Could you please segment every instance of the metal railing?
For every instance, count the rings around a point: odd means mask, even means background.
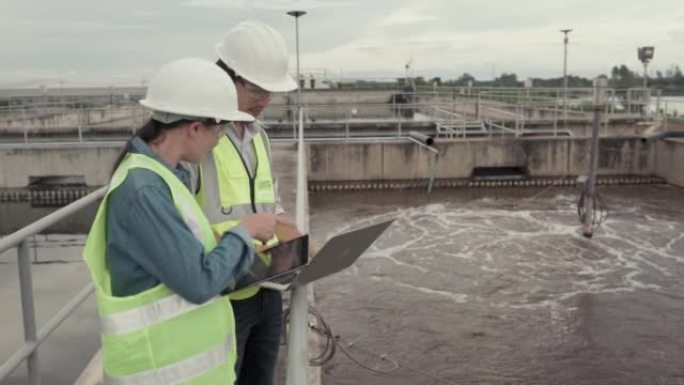
[[[37,331],[34,302],[33,284],[28,243],[30,237],[41,232],[58,222],[74,214],[100,199],[105,195],[107,187],[102,187],[94,192],[1,239],[0,240],[0,254],[16,246],[17,252],[24,338],[24,344],[0,366],[0,383],[6,378],[20,365],[26,360],[28,369],[28,385],[41,385],[38,348],[54,331],[65,320],[71,315],[80,304],[94,291],[93,283],[87,285],[63,307],[41,328]]]
[[[483,127],[483,122],[511,128],[519,133],[530,125],[547,125],[557,131],[559,124],[566,128],[569,123],[591,123],[593,88],[570,88],[566,102],[561,90],[553,88],[440,88],[432,91],[411,92],[391,91],[350,91],[340,90],[323,93],[303,94],[303,119],[309,128],[318,124],[341,124],[345,131],[340,136],[348,138],[354,125],[396,124],[397,136],[402,136],[408,124],[420,122],[419,118],[430,117],[446,137],[466,137],[469,129]],[[150,116],[147,111],[135,103],[135,98],[127,98],[112,104],[96,104],[76,101],[26,104],[16,103],[0,107],[0,132],[14,140],[28,142],[35,136],[52,135],[72,137],[77,141],[111,139],[136,130]],[[654,98],[650,89],[633,89],[625,90],[609,89],[604,114],[604,126],[611,122],[641,118],[645,116],[664,113],[658,94]],[[287,95],[274,95],[273,104],[264,112],[263,121],[267,124],[292,126],[292,138],[296,138],[298,108]],[[650,109],[644,104],[655,100],[656,109]],[[436,110],[449,111],[450,116],[435,114]]]

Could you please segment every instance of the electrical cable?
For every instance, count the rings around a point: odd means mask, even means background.
[[[434,380],[433,384],[441,383],[449,385],[456,385],[455,383],[417,368],[405,363],[392,358],[387,354],[377,353],[359,346],[354,342],[348,342],[339,335],[334,334],[331,328],[317,309],[309,305],[309,313],[315,318],[316,322],[310,322],[309,326],[312,331],[325,339],[322,353],[317,356],[309,360],[310,365],[315,366],[321,366],[331,361],[338,349],[342,352],[353,362],[364,369],[380,374],[388,374],[396,371],[400,368],[404,368],[411,371]],[[354,349],[369,357],[377,359],[383,363],[387,363],[385,367],[381,367],[380,364],[373,367],[363,361],[353,354],[351,349]],[[283,328],[289,322],[289,309],[284,310],[284,319]],[[282,336],[286,335],[285,329]]]

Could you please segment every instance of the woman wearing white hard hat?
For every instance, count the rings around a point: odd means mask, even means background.
[[[99,208],[84,249],[84,257],[94,280],[101,323],[105,382],[119,385],[188,383],[197,384],[233,384],[235,379],[235,324],[229,300],[218,294],[231,286],[247,272],[254,259],[253,239],[269,240],[274,233],[276,218],[274,214],[257,214],[246,217],[238,226],[222,234],[216,235],[190,192],[187,172],[179,162],[199,162],[215,146],[225,121],[251,121],[254,117],[238,111],[235,87],[229,77],[211,62],[200,59],[181,59],[163,66],[150,81],[146,96],[140,103],[152,110],[152,117],[127,144],[124,152],[116,164],[108,191]]]

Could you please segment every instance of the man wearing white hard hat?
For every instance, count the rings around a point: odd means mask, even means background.
[[[215,231],[221,233],[230,229],[247,215],[258,213],[277,213],[281,218],[284,211],[280,205],[276,180],[272,172],[269,141],[262,125],[256,122],[237,122],[227,126],[225,134],[219,140],[218,144],[201,165],[196,190],[198,200]],[[216,64],[230,76],[236,85],[239,110],[258,118],[270,103],[273,92],[286,92],[296,89],[296,83],[288,73],[288,52],[282,35],[270,26],[257,21],[244,21],[231,28],[216,48],[218,59]],[[238,352],[238,360],[236,367],[237,385],[272,385],[282,326],[282,298],[280,292],[254,287],[229,294],[235,314]],[[294,236],[298,231],[291,221],[280,220],[275,236],[265,244],[271,245]],[[263,270],[270,262],[268,254],[258,254],[252,267],[253,271]]]
[[[252,121],[253,117],[237,110],[237,95],[231,80],[211,62],[203,59],[181,59],[165,65],[151,79],[145,98],[139,103],[152,110],[152,117],[132,138],[117,161],[108,190],[98,210],[84,248],[84,257],[94,282],[102,335],[104,383],[123,385],[189,383],[200,385],[233,384],[235,379],[236,348],[235,323],[229,300],[219,294],[232,286],[248,272],[255,258],[253,239],[267,240],[272,238],[277,220],[275,214],[255,214],[244,218],[240,224],[217,236],[191,193],[189,175],[180,162],[199,163],[216,144],[226,121]]]

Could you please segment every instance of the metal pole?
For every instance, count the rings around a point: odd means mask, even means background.
[[[82,129],[82,121],[81,112],[80,110],[76,110],[77,123],[78,133],[78,138],[79,142],[82,142],[83,140]]]
[[[433,147],[416,139],[411,135],[415,132],[409,132],[409,136],[407,136],[407,139],[423,148],[424,148],[432,152],[434,156],[431,159],[430,169],[429,172],[428,193],[432,192],[432,189],[434,182],[436,170],[436,166],[438,159],[439,151]]]
[[[644,88],[643,95],[643,100],[642,115],[648,115],[650,108],[650,91],[648,88],[647,73],[647,69],[648,63],[649,62],[645,61],[643,63],[644,67],[643,88]]]
[[[28,143],[28,135],[27,122],[26,111],[26,107],[25,107],[23,108],[22,109],[22,113],[23,129],[24,139],[24,143]]]
[[[591,147],[590,162],[590,166],[586,189],[585,202],[585,216],[582,230],[584,237],[591,238],[593,234],[593,212],[595,189],[595,183],[598,163],[599,141],[598,134],[601,120],[601,113],[603,109],[604,97],[604,91],[607,84],[607,79],[601,77],[594,79],[595,89],[595,97]]]
[[[288,342],[288,353],[286,381],[287,385],[305,385],[309,383],[308,368],[309,361],[308,352],[308,286],[304,285],[296,288],[292,291],[290,309],[290,320]],[[308,203],[307,180],[305,162],[305,153],[303,133],[303,110],[301,104],[301,90],[299,60],[299,43],[298,18],[307,13],[303,11],[291,11],[286,14],[295,17],[296,33],[297,76],[298,96],[299,133],[298,138],[298,161],[296,207],[296,219],[298,228],[304,233],[308,233],[308,217],[307,213]]]
[[[294,10],[296,11],[290,11],[286,13],[295,18],[296,40],[296,69],[297,73],[296,74],[297,80],[296,78],[297,88],[297,105],[300,110],[302,106],[301,97],[301,93],[300,70],[299,47],[299,36],[298,21],[299,17],[304,15],[307,13],[304,11],[300,11]]]
[[[568,86],[567,69],[567,51],[569,39],[568,38],[568,33],[572,31],[572,29],[564,29],[560,31],[564,34],[564,56],[563,77],[564,81],[563,82],[563,90],[564,88],[563,97],[563,112],[564,128],[567,128],[567,90]]]
[[[18,246],[18,262],[20,285],[23,324],[25,341],[29,343],[37,343],[37,336],[32,283],[31,270],[31,264],[28,247],[28,242],[25,238]],[[29,381],[28,384],[33,385],[41,385],[38,355],[38,351],[36,350],[28,356],[27,361]]]
[[[648,62],[644,61],[643,63],[644,69],[643,83],[643,87],[645,90],[648,86],[647,85],[647,68]]]
[[[299,55],[299,39],[298,20],[299,16],[295,16],[296,36],[296,54],[297,88],[297,104],[300,110],[302,105],[301,96],[300,64]]]
[[[290,309],[290,320],[288,342],[288,354],[286,384],[291,385],[305,385],[309,383],[308,374],[308,347],[307,343],[308,333],[308,289],[305,285],[296,288],[292,291]],[[296,206],[296,220],[298,228],[304,233],[308,233],[308,219],[307,214],[308,200],[306,184],[305,150],[303,136],[303,112],[300,107],[299,114],[299,121],[298,164]]]
[[[33,249],[32,247],[33,253],[33,262],[38,262],[38,254],[37,250],[38,248],[38,244],[37,235],[33,235],[32,240],[33,238]]]
[[[667,132],[669,131],[668,122],[668,103],[666,100],[664,103],[665,106],[664,111],[664,131]]]
[[[349,136],[349,121],[351,117],[351,109],[347,111],[347,115],[345,125],[345,140],[347,140],[348,142]]]
[[[430,175],[428,187],[428,193],[431,193],[433,187],[436,169],[437,160],[439,155],[438,153],[435,153],[431,159],[430,171]]]
[[[296,140],[297,138],[297,130],[298,126],[297,122],[297,113],[298,109],[294,108],[291,108],[290,111],[291,111],[292,121],[292,126],[293,140]]]

